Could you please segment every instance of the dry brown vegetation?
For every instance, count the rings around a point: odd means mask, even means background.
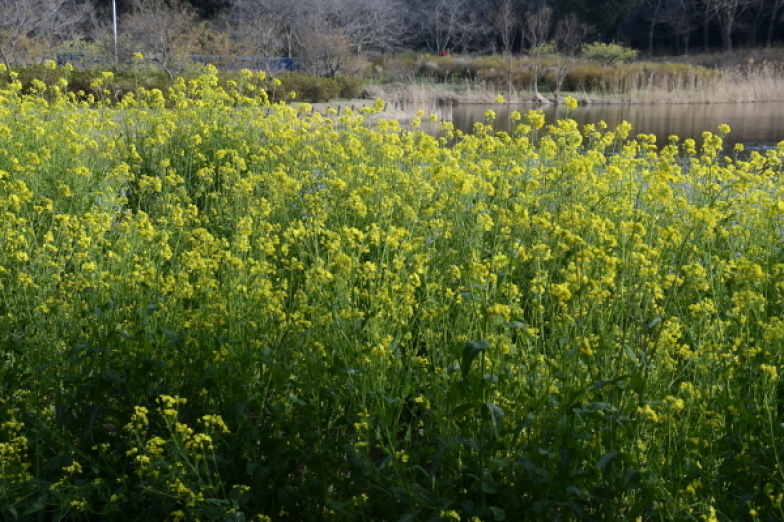
[[[735,57],[707,55],[670,62],[643,61],[608,65],[589,60],[576,60],[561,71],[558,67],[560,57],[555,54],[543,57],[538,87],[548,99],[553,99],[557,93],[568,92],[587,102],[600,103],[635,102],[688,102],[705,103],[778,101],[784,99],[784,58],[781,52],[767,51],[759,60],[740,52]],[[444,57],[403,55],[375,61],[373,65],[375,87],[367,90],[393,103],[427,107],[450,101],[461,103],[492,103],[500,94],[507,102],[517,103],[537,100],[533,88],[533,66],[531,57],[504,58],[499,56],[479,57],[448,56]],[[563,74],[563,81],[559,90],[557,81],[559,72]]]

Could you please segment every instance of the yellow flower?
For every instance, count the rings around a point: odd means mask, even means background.
[[[659,415],[653,409],[650,404],[646,404],[642,407],[638,407],[637,410],[638,413],[642,414],[643,417],[655,423],[659,423],[660,419]]]
[[[72,500],[69,505],[73,508],[78,511],[84,511],[87,506],[87,501],[85,500]]]
[[[560,284],[555,284],[550,287],[549,293],[554,296],[560,301],[567,301],[572,298],[572,294],[568,287],[568,283],[562,283]]]
[[[400,450],[396,452],[395,456],[396,460],[401,461],[399,462],[407,463],[409,460],[409,455],[404,451],[406,450]]]
[[[544,126],[545,122],[545,117],[543,111],[531,111],[527,114],[527,118],[531,125],[535,129],[540,129]]]
[[[772,381],[777,381],[779,376],[778,369],[774,365],[761,364],[760,369],[763,374],[768,379]]]

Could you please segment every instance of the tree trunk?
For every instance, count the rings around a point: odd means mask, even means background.
[[[710,20],[708,16],[704,16],[703,19],[703,52],[707,54],[709,47],[709,24]]]
[[[2,46],[0,46],[0,59],[2,59],[2,61],[6,68],[6,73],[10,73],[12,70],[9,62]]]
[[[649,29],[648,40],[648,56],[652,56],[653,54],[654,38],[655,28],[658,21],[658,16],[661,8],[662,0],[656,0],[653,6],[653,11],[651,15],[651,21]]]
[[[772,39],[774,30],[777,22],[778,12],[781,5],[781,0],[776,0],[773,5],[772,10],[769,17],[769,22],[767,34],[766,39],[766,47],[769,48],[772,46]]]
[[[733,48],[732,39],[733,20],[731,16],[728,15],[719,19],[720,29],[721,27],[722,44],[722,48],[725,53],[731,52]]]

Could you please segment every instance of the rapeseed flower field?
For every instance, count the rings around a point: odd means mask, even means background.
[[[494,133],[490,120],[468,136],[420,115],[409,129],[377,117],[375,108],[319,114],[309,107],[267,103],[264,87],[270,80],[249,72],[225,87],[209,67],[197,81],[179,81],[168,93],[154,90],[112,101],[108,73],[95,80],[92,93],[66,94],[66,84],[25,92],[14,82],[0,96],[0,503],[3,520],[60,518],[70,520],[781,520],[784,516],[784,302],[784,142],[767,153],[722,153],[726,126],[704,134],[702,145],[673,137],[662,147],[652,135],[630,138],[631,128],[580,127],[568,118],[546,127],[542,113],[515,114],[514,133]]]

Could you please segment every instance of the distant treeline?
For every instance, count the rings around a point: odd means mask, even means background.
[[[115,57],[124,52],[140,52],[172,75],[181,67],[185,56],[202,55],[273,56],[296,57],[313,64],[312,74],[335,76],[344,69],[349,56],[406,51],[436,53],[498,54],[527,52],[549,42],[561,52],[574,55],[585,42],[618,42],[632,47],[647,55],[676,55],[715,50],[729,51],[736,47],[769,47],[784,41],[784,0],[20,0],[0,3],[0,58],[7,67],[38,62],[58,52],[95,52]]]

